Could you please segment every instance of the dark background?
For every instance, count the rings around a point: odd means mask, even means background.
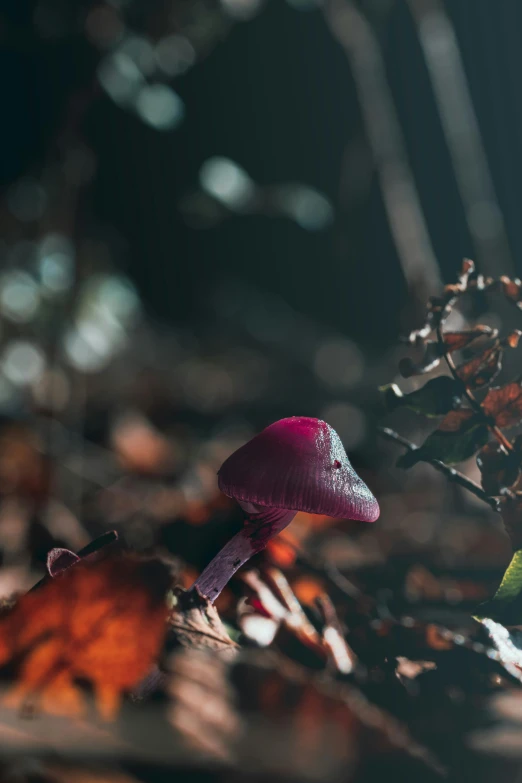
[[[148,127],[97,91],[88,103],[79,126],[98,158],[96,175],[85,206],[87,217],[116,228],[127,244],[121,261],[137,284],[150,312],[162,319],[197,324],[212,319],[209,297],[216,284],[237,277],[281,296],[295,308],[361,342],[366,350],[378,350],[397,336],[400,315],[409,295],[383,206],[381,188],[375,167],[363,172],[356,198],[343,205],[339,195],[345,149],[369,150],[351,69],[344,53],[326,25],[321,8],[301,12],[280,1],[270,0],[252,20],[240,22],[174,85],[186,106],[185,120],[177,130],[162,133]],[[0,176],[4,187],[29,170],[37,170],[59,132],[75,92],[91,84],[99,52],[80,33],[74,12],[81,16],[87,4],[63,4],[55,12],[62,15],[67,33],[54,40],[39,39],[33,25],[36,4],[20,0],[0,6],[2,105]],[[360,5],[380,43],[409,158],[442,277],[451,280],[463,256],[474,256],[475,248],[470,237],[436,103],[412,18],[404,1]],[[522,157],[520,149],[522,98],[517,84],[521,66],[522,6],[516,1],[454,0],[446,6],[456,34],[499,203],[505,219],[513,258],[518,259],[522,238],[519,210]],[[333,225],[324,231],[307,232],[285,217],[235,216],[204,232],[187,226],[177,207],[178,199],[195,184],[200,164],[211,155],[224,155],[239,163],[260,185],[294,180],[314,186],[331,200],[337,213]]]

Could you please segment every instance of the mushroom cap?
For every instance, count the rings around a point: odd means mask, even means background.
[[[238,500],[265,506],[370,522],[376,521],[380,513],[377,500],[352,467],[339,437],[333,428],[324,421],[306,417],[291,417],[273,423],[231,455],[223,464],[218,473],[219,488],[227,495]]]

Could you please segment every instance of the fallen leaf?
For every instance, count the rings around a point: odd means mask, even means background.
[[[117,532],[112,530],[105,533],[90,542],[80,550],[77,554],[67,549],[61,548],[54,548],[48,553],[46,562],[47,572],[47,576],[43,578],[31,588],[31,591],[36,590],[50,578],[55,577],[63,571],[83,559],[88,559],[90,563],[114,553],[114,549],[113,545],[118,541],[118,536]]]
[[[80,715],[85,707],[81,691],[73,680],[82,678],[92,684],[99,713],[107,720],[113,719],[118,711],[122,696],[141,680],[159,654],[165,633],[167,610],[165,597],[170,581],[170,572],[161,562],[125,556],[94,562],[88,561],[77,563],[20,598],[12,610],[0,618],[0,665],[11,663],[17,665],[17,675],[14,685],[7,695],[6,704],[16,708],[39,707],[53,714]]]
[[[175,606],[169,616],[168,623],[169,627],[167,643],[170,648],[184,647],[211,650],[227,656],[234,656],[239,646],[231,639],[222,623],[217,610],[197,589],[184,590],[178,587],[174,592]]]
[[[241,719],[236,709],[233,689],[228,680],[228,671],[225,660],[203,651],[183,649],[172,655],[168,663],[168,677],[166,689],[171,701],[168,714],[171,725],[182,737],[187,746],[197,752],[218,760],[231,762],[234,758],[234,749],[239,739],[243,727]]]

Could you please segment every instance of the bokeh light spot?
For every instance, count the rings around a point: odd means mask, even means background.
[[[149,125],[159,130],[171,130],[175,128],[182,122],[185,112],[184,104],[179,96],[169,86],[162,84],[145,85],[140,89],[135,102],[136,110],[141,119]]]
[[[39,347],[32,343],[24,340],[14,340],[8,344],[3,353],[1,361],[1,367],[6,378],[14,384],[22,386],[31,384],[37,380],[45,368],[45,360],[43,352]]]
[[[155,71],[155,53],[154,48],[150,41],[141,36],[129,36],[118,46],[118,52],[123,54],[131,59],[142,73],[149,76]]]
[[[56,252],[45,256],[40,261],[40,274],[42,285],[49,293],[53,294],[62,293],[68,290],[71,286],[73,279],[73,264],[70,256],[60,252]]]
[[[195,63],[196,55],[194,48],[188,39],[182,36],[174,34],[161,39],[157,44],[154,52],[157,65],[159,69],[169,76],[176,76],[185,72]]]
[[[322,194],[312,188],[302,185],[291,185],[278,188],[277,200],[280,210],[303,228],[310,231],[316,231],[324,229],[332,223],[334,214],[330,201]]]
[[[37,283],[27,272],[16,270],[4,274],[0,282],[0,308],[2,313],[7,319],[19,323],[27,323],[34,317],[38,310],[40,302],[39,289]]]
[[[199,177],[202,189],[217,200],[221,202],[231,209],[240,209],[245,207],[251,199],[255,191],[255,185],[246,172],[233,161],[223,157],[214,157],[207,160],[201,167]]]
[[[125,105],[131,103],[136,97],[144,81],[144,76],[136,64],[126,53],[117,52],[106,57],[100,64],[98,68],[98,79],[102,87],[112,100],[119,105]]]

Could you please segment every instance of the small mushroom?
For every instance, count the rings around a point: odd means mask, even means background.
[[[375,521],[379,515],[379,507],[375,497],[352,468],[338,434],[325,421],[304,417],[291,417],[273,423],[235,452],[224,462],[218,473],[219,488],[228,496],[236,499],[247,515],[244,527],[229,541],[204,570],[193,586],[212,601],[218,596],[234,573],[253,555],[265,548],[269,540],[276,535],[290,523],[298,511],[369,522]]]

